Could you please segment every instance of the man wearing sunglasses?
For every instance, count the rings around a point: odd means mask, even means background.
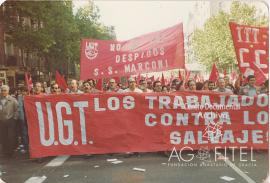
[[[58,84],[57,83],[53,83],[51,86],[51,94],[60,94],[61,93],[61,89],[60,89]]]

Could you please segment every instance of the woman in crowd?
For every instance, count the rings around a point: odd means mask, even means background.
[[[190,80],[187,82],[188,90],[191,91],[196,91],[196,82],[194,80]]]

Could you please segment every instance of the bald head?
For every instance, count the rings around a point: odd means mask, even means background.
[[[7,85],[2,85],[1,88],[1,96],[6,97],[9,93],[9,86]]]

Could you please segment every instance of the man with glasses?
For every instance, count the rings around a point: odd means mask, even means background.
[[[115,80],[116,79],[111,78],[113,79],[110,79],[108,84],[108,88],[107,92],[123,92],[123,90],[117,86],[117,84]]]
[[[129,78],[128,81],[128,88],[122,91],[125,92],[130,92],[143,93],[143,91],[141,89],[137,88],[135,79],[133,78]]]
[[[61,93],[61,89],[59,87],[57,83],[53,83],[50,88],[51,88],[51,94],[60,94]]]
[[[139,88],[144,92],[148,93],[153,92],[153,91],[147,88],[148,85],[146,80],[143,79],[139,81]]]

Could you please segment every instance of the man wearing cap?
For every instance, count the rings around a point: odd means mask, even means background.
[[[5,156],[10,157],[11,157],[15,149],[17,140],[16,129],[16,125],[19,113],[18,110],[18,103],[16,99],[9,95],[9,86],[5,85],[1,85],[0,102],[0,137],[2,144],[3,149],[2,149]]]
[[[130,92],[143,93],[143,91],[136,87],[136,82],[134,78],[129,78],[128,81],[128,88],[122,91],[123,92]]]

